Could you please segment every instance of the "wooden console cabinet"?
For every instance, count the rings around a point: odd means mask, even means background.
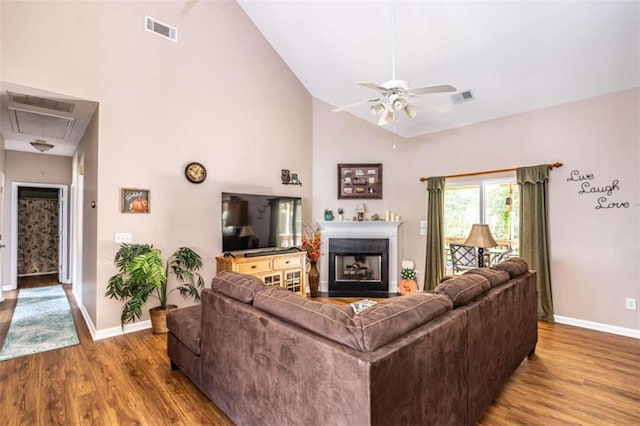
[[[290,291],[298,293],[304,296],[306,289],[306,256],[304,252],[292,253],[269,255],[253,257],[216,257],[217,265],[217,272],[230,271],[253,275],[261,279],[265,284],[277,286],[285,288]]]

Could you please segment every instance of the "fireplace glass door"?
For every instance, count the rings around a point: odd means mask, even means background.
[[[348,282],[361,282],[365,283],[372,282],[381,282],[381,273],[382,257],[380,254],[368,255],[356,254],[354,255],[336,255],[335,260],[335,281]]]

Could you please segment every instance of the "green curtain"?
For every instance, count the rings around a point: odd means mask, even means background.
[[[517,180],[520,190],[520,256],[527,261],[531,269],[537,271],[538,306],[538,317],[542,320],[553,322],[554,318],[548,248],[548,231],[547,218],[548,186],[549,170],[547,165],[517,168]]]
[[[445,177],[429,177],[427,186],[428,196],[427,231],[426,262],[424,288],[426,290],[434,289],[438,284],[444,275],[445,267],[445,262],[443,238],[444,234],[444,201]]]

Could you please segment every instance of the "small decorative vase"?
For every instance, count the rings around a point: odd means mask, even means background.
[[[319,293],[319,280],[320,276],[319,271],[317,267],[317,262],[310,261],[310,266],[308,274],[308,281],[310,292],[310,297],[318,297]]]
[[[332,221],[334,218],[333,214],[325,213],[324,216],[325,221]]]
[[[339,214],[338,216],[338,220],[341,222],[342,222],[344,218],[343,214]]]

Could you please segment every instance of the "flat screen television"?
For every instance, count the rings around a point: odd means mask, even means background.
[[[253,251],[264,251],[292,249],[301,245],[302,239],[302,199],[298,197],[222,192],[222,252]]]

